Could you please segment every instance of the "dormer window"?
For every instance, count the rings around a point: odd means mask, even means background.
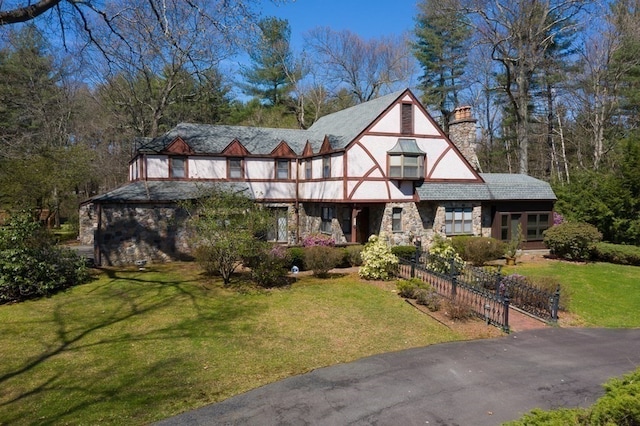
[[[186,157],[170,157],[170,174],[171,178],[186,178]]]
[[[400,138],[394,147],[387,152],[388,156],[388,177],[400,180],[417,180],[424,179],[424,166],[426,153],[418,147],[415,139],[406,139]]]

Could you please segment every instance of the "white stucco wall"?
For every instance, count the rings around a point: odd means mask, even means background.
[[[147,178],[169,178],[168,156],[150,156],[145,157],[147,158]]]
[[[196,179],[223,179],[227,177],[227,170],[226,172],[227,163],[225,158],[205,157],[199,158],[190,158],[188,163],[189,177]]]

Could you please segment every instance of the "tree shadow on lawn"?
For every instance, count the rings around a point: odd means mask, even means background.
[[[143,272],[106,270],[109,279],[106,283],[97,285],[85,294],[73,294],[78,299],[58,298],[47,320],[55,330],[44,337],[38,335],[43,351],[29,355],[17,354],[25,359],[22,364],[9,371],[0,367],[0,423],[28,423],[51,424],[74,420],[74,413],[93,409],[100,412],[99,406],[128,407],[148,415],[155,406],[167,406],[167,401],[185,400],[183,393],[188,387],[189,377],[183,377],[181,366],[193,361],[186,351],[175,350],[181,345],[190,345],[195,340],[215,339],[234,334],[234,321],[258,315],[261,307],[244,303],[230,303],[211,299],[216,296],[195,281],[170,281],[158,282]],[[119,422],[132,420],[126,408],[123,412],[112,414],[114,420],[120,418]],[[152,355],[157,359],[142,360],[156,344],[159,352]],[[177,374],[165,374],[169,370],[175,370]],[[149,419],[140,419],[139,423]]]

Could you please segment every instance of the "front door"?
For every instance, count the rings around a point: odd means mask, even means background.
[[[519,226],[521,226],[521,222],[522,214],[518,213],[505,213],[500,215],[500,240],[505,241],[510,241],[514,238],[517,237],[519,232],[522,232],[521,227],[519,230]]]
[[[363,244],[367,242],[370,235],[369,211],[369,207],[362,207],[359,212],[356,218],[357,226],[357,236],[356,234],[357,241],[355,241]]]

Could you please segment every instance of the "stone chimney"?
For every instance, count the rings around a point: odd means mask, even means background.
[[[476,124],[477,120],[472,116],[471,106],[462,106],[455,109],[453,113],[452,119],[449,123],[449,138],[456,146],[476,171],[480,171],[480,167],[476,152],[477,141],[476,128]]]

